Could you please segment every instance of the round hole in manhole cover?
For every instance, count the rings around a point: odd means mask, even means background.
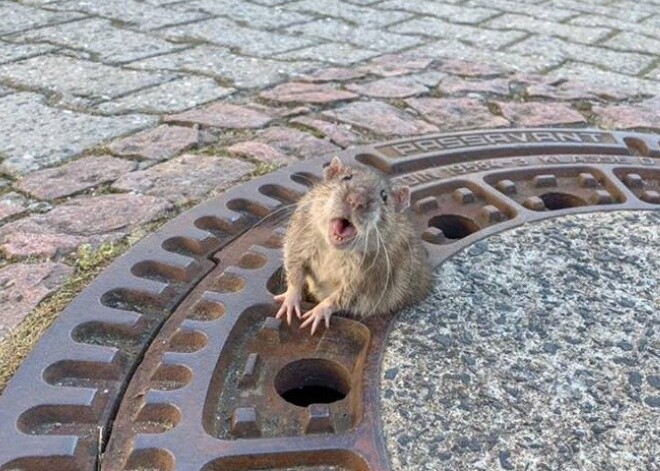
[[[429,227],[434,227],[442,231],[445,237],[449,239],[462,239],[479,230],[479,226],[472,220],[466,217],[452,214],[443,214],[431,218],[428,223]]]
[[[328,360],[311,358],[292,362],[284,366],[276,375],[274,385],[277,392],[285,401],[300,407],[306,407],[312,404],[327,404],[336,402],[344,399],[350,390],[350,374],[342,365]]]
[[[165,470],[244,471],[255,469],[322,471],[378,471],[392,469],[382,430],[379,370],[392,316],[375,316],[362,322],[342,317],[333,318],[331,328],[313,337],[274,319],[273,294],[283,290],[280,244],[290,213],[284,209],[323,177],[322,164],[328,157],[291,166],[239,186],[179,216],[116,261],[73,301],[38,344],[0,398],[0,470],[88,471],[100,464],[103,471]],[[436,266],[470,245],[493,234],[548,218],[593,211],[660,210],[660,149],[657,135],[580,129],[503,129],[414,137],[348,150],[342,156],[346,163],[369,165],[412,189],[412,217]],[[431,330],[435,343],[453,345],[451,336]],[[650,407],[660,402],[649,394],[641,399]],[[478,444],[468,437],[458,445],[476,448]],[[421,362],[414,354],[406,358],[413,366]],[[462,376],[447,378],[464,388]],[[575,270],[592,273],[577,260]],[[312,368],[313,381],[299,373]],[[396,376],[396,371],[384,371],[385,377]],[[543,319],[543,312],[535,312],[535,319]],[[541,346],[552,353],[553,345]]]

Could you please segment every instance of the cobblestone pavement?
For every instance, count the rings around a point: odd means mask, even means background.
[[[562,0],[409,0],[204,0],[184,1],[162,0],[1,0],[0,9],[0,305],[11,315],[0,318],[0,339],[71,276],[76,252],[83,244],[100,245],[120,240],[148,223],[164,220],[218,191],[279,165],[379,139],[449,130],[493,127],[563,125],[660,131],[660,1]]]

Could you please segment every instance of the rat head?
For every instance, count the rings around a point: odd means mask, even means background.
[[[334,157],[324,171],[324,184],[326,198],[320,199],[315,206],[320,211],[319,228],[326,236],[328,243],[339,250],[349,248],[361,251],[377,250],[378,237],[382,237],[384,232],[389,232],[397,214],[405,210],[410,204],[410,189],[406,187],[391,187],[387,180],[373,171],[344,165],[338,157]]]

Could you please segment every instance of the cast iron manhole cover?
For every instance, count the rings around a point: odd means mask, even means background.
[[[242,185],[181,215],[121,257],[72,302],[37,346],[0,397],[0,469],[34,471],[116,470],[214,470],[283,469],[376,471],[390,469],[380,424],[379,384],[382,347],[392,317],[376,316],[364,323],[336,317],[330,330],[315,336],[303,335],[274,319],[273,293],[281,291],[280,242],[290,211],[277,211],[295,202],[321,175],[323,159],[298,164]],[[660,140],[658,135],[566,129],[532,129],[471,132],[427,136],[362,147],[343,153],[344,161],[373,167],[412,187],[414,217],[435,266],[477,240],[523,223],[566,214],[601,210],[660,209]]]

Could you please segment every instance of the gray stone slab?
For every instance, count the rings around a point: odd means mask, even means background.
[[[646,35],[651,37],[660,38],[660,22],[656,20],[656,25],[649,21],[645,21],[641,23],[636,23],[632,22],[627,18],[613,18],[599,15],[589,14],[582,14],[568,21],[569,24],[591,27],[593,26],[600,27],[606,27],[639,34]],[[652,49],[646,52],[653,52]]]
[[[22,40],[44,41],[91,53],[108,63],[123,63],[180,49],[184,46],[171,43],[163,39],[119,27],[108,20],[95,18],[68,23],[61,25],[29,31],[15,37]]]
[[[73,112],[47,106],[43,97],[32,93],[17,93],[0,98],[0,154],[7,156],[0,164],[0,171],[12,174],[21,174],[61,162],[105,141],[156,124],[158,118],[141,115],[127,115],[119,117],[102,117]]]
[[[234,86],[242,88],[263,87],[282,80],[288,76],[293,75],[319,67],[320,63],[309,61],[281,61],[243,56],[232,52],[226,48],[202,45],[195,48],[134,62],[128,65],[132,68],[151,70],[165,70],[200,73],[232,81]]]
[[[0,18],[2,18],[2,22],[0,22],[0,35],[12,33],[52,24],[60,23],[83,17],[82,13],[70,12],[55,12],[23,5],[14,2],[6,1],[0,2]]]
[[[259,30],[241,26],[235,22],[224,18],[216,18],[214,19],[187,25],[168,28],[158,31],[166,38],[182,41],[189,40],[210,42],[214,44],[235,48],[246,54],[262,57],[266,57],[279,53],[312,45],[315,41],[283,34]]]
[[[348,65],[380,55],[380,51],[369,50],[352,46],[344,43],[327,43],[321,45],[309,47],[281,54],[276,55],[275,58],[298,60],[316,60],[326,62],[331,64]]]
[[[562,9],[586,13],[591,15],[595,14],[617,18],[625,17],[629,21],[637,22],[647,17],[657,11],[657,7],[649,4],[644,5],[645,2],[625,2],[619,1],[600,4],[578,0],[551,0],[550,2],[546,2],[545,7],[549,9],[554,9],[558,10]]]
[[[539,6],[519,1],[505,0],[468,0],[467,5],[473,7],[478,6],[497,10],[503,12],[513,12],[523,14],[537,18],[556,21],[560,22],[575,16],[576,12],[571,10],[547,8],[540,5]]]
[[[597,67],[586,64],[570,62],[552,71],[549,75],[558,78],[577,77],[583,80],[587,77],[590,84],[609,88],[633,95],[638,94],[647,94],[656,95],[660,94],[660,82],[652,80],[647,80],[616,73],[604,71]]]
[[[119,21],[144,30],[159,28],[208,18],[208,15],[198,12],[159,7],[134,0],[105,0],[101,1],[89,0],[72,0],[54,4],[49,7],[57,10],[78,11]]]
[[[93,100],[108,99],[147,87],[162,83],[173,78],[173,74],[160,73],[144,71],[131,71],[96,63],[63,56],[51,55],[45,55],[10,64],[0,67],[0,78],[11,82],[26,88],[46,90],[63,95],[63,99],[67,102],[67,97],[77,97]]]
[[[393,11],[383,11],[376,6],[372,8],[353,5],[349,3],[338,0],[303,0],[301,1],[285,4],[284,8],[300,11],[314,13],[321,16],[330,16],[343,19],[365,27],[382,27],[413,17],[412,13]]]
[[[252,28],[259,29],[281,28],[296,23],[312,20],[312,16],[298,12],[258,5],[241,0],[195,0],[181,3],[173,7],[190,11],[204,12],[215,15],[224,16],[238,22],[243,22]]]
[[[56,47],[54,46],[43,44],[34,45],[30,44],[14,44],[0,41],[0,65],[11,62],[47,53],[56,49]]]
[[[466,43],[455,39],[444,39],[435,41],[414,49],[411,52],[430,57],[453,58],[459,57],[464,60],[492,65],[513,70],[532,72],[541,72],[551,68],[557,67],[561,64],[561,60],[550,58],[544,55],[532,56],[523,55],[510,52],[506,52],[491,50],[485,48],[467,45]]]
[[[0,85],[0,97],[5,96],[7,95],[15,92],[15,90],[11,88],[5,86],[1,84]]]
[[[554,35],[572,41],[580,43],[591,44],[603,39],[613,31],[609,28],[597,27],[586,27],[556,23],[557,22],[543,20],[524,15],[506,13],[487,22],[485,26],[489,28],[508,30],[514,29],[539,34]]]
[[[413,2],[405,0],[388,0],[378,4],[377,8],[381,9],[406,11],[419,14],[435,16],[457,23],[478,24],[500,13],[499,11],[491,8],[485,8],[477,6],[453,5],[442,2],[436,2],[429,0],[418,0]]]
[[[221,87],[213,78],[197,77],[193,76],[183,78],[146,89],[125,96],[99,105],[98,110],[104,113],[120,113],[129,112],[162,114],[182,111],[214,100],[231,94],[235,89]]]
[[[467,41],[478,47],[483,48],[495,49],[509,44],[526,36],[526,33],[519,31],[501,31],[466,25],[455,24],[432,18],[425,17],[423,18],[418,18],[398,24],[389,29],[393,31],[405,34],[422,34],[434,37],[452,39],[457,39]]]
[[[326,18],[303,24],[291,26],[289,30],[294,33],[298,33],[308,37],[313,37],[320,38],[332,41],[342,38],[342,43],[348,43],[361,47],[385,53],[397,52],[422,43],[425,39],[419,36],[397,34],[388,32],[381,29],[364,28],[359,26],[352,25],[344,21]]]
[[[622,32],[607,40],[604,45],[620,50],[635,51],[645,53],[655,53],[657,55],[660,50],[660,40],[652,38],[647,36],[641,35],[636,32]]]
[[[524,55],[543,55],[560,61],[568,59],[593,64],[615,72],[631,75],[636,75],[648,68],[657,58],[641,54],[615,51],[601,47],[588,46],[565,41],[555,37],[540,35],[534,35],[506,49]]]
[[[559,470],[594,470],[653,469],[657,459],[657,426],[660,415],[660,392],[648,382],[660,369],[658,333],[658,274],[660,270],[660,214],[656,212],[620,212],[574,216],[528,225],[474,244],[436,269],[434,292],[418,306],[400,313],[387,340],[381,382],[381,399],[385,437],[394,471],[460,471],[512,469]]]

